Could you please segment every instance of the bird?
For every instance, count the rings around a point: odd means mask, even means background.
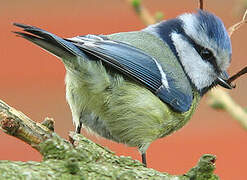
[[[13,32],[19,36],[35,44],[59,58],[65,66],[66,72],[65,80],[66,88],[66,98],[71,110],[76,133],[81,133],[82,127],[91,132],[110,140],[133,147],[137,147],[141,155],[142,163],[147,166],[146,152],[149,146],[153,141],[171,134],[183,127],[190,119],[203,95],[215,86],[219,85],[228,89],[232,89],[232,85],[228,82],[227,70],[231,62],[232,50],[230,38],[221,19],[215,15],[205,10],[198,10],[194,12],[182,14],[172,19],[162,21],[139,30],[102,35],[96,35],[92,34],[76,36],[71,38],[63,38],[37,27],[18,23],[13,24],[23,30]]]

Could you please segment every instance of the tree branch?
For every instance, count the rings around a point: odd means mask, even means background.
[[[71,132],[69,136],[73,145],[53,132],[54,128],[54,121],[50,119],[46,119],[43,123],[37,123],[33,121],[21,112],[16,110],[0,100],[0,129],[6,133],[15,137],[29,144],[43,155],[43,162],[22,162],[0,161],[0,179],[57,179],[151,179],[165,179],[190,180],[194,179],[199,180],[217,180],[218,176],[214,175],[213,172],[215,168],[215,156],[207,154],[203,155],[196,166],[192,168],[189,172],[183,175],[170,175],[166,173],[162,173],[145,167],[138,161],[125,157],[118,157],[108,150],[92,142],[81,135]],[[140,0],[125,0],[134,6],[135,10],[145,24],[151,24],[155,22],[155,18],[152,17],[144,7],[140,5]],[[229,105],[230,100],[225,97],[220,97],[223,93],[218,94],[214,92],[217,97],[212,99],[220,98],[222,102],[222,107],[229,112],[231,111],[233,116],[235,116],[236,104]],[[240,106],[237,114],[244,118],[246,117]],[[242,126],[247,126],[244,122]]]
[[[34,122],[24,114],[7,105],[7,104],[0,100],[0,128],[6,133],[24,141],[29,144],[41,153],[43,157],[43,162],[24,162],[0,161],[0,179],[82,179],[149,179],[151,178],[173,180],[171,179],[184,180],[188,180],[195,178],[198,180],[209,180],[207,179],[217,180],[218,176],[214,175],[213,172],[215,168],[215,156],[206,154],[201,157],[197,165],[186,174],[182,175],[170,175],[166,173],[162,173],[145,167],[138,161],[127,157],[119,157],[110,151],[96,144],[82,136],[71,131],[69,137],[73,141],[73,145],[66,140],[62,138],[44,125],[50,125],[47,127],[52,127],[53,121],[47,118],[43,124]]]
[[[42,142],[47,139],[50,134],[50,130],[46,127],[41,125],[40,123],[36,123],[26,116],[21,112],[16,110],[0,100],[0,129],[1,127],[4,132],[17,138],[20,139],[34,147],[34,148],[38,150],[38,145]]]

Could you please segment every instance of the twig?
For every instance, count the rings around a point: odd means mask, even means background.
[[[199,0],[199,9],[203,10],[204,8],[204,2],[203,4],[204,1],[203,0]]]
[[[231,38],[231,36],[232,34],[244,24],[247,23],[247,10],[246,10],[241,21],[233,25],[228,29],[228,33]]]
[[[51,132],[49,129],[39,123],[36,123],[19,111],[9,106],[4,102],[0,100],[0,128],[4,130],[6,133],[16,137],[31,145],[36,149],[38,149],[38,145],[42,142],[47,139],[47,137]]]
[[[227,81],[229,84],[243,75],[247,73],[247,66],[245,67],[235,74],[228,79]]]
[[[156,20],[155,19],[149,12],[146,8],[142,6],[141,1],[142,0],[126,0],[127,3],[131,5],[134,9],[136,13],[140,18],[145,25],[148,25],[156,23]]]
[[[214,107],[220,107],[220,109],[227,111],[233,118],[234,119],[238,121],[245,130],[247,130],[247,112],[239,105],[232,99],[230,95],[220,88],[218,88],[213,90],[209,93],[209,97],[210,97],[208,101],[211,106]]]

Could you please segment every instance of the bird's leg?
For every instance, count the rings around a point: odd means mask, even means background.
[[[146,153],[145,152],[141,154],[142,160],[143,165],[146,167],[147,167],[146,157]]]
[[[75,132],[79,134],[81,133],[82,124],[81,120],[78,126],[77,125]]]
[[[81,121],[78,126],[75,128],[75,132],[78,134],[80,134],[81,133],[82,123]],[[73,146],[74,144],[74,139],[70,137],[72,136],[69,136],[69,137],[69,141]]]

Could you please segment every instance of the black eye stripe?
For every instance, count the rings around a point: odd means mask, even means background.
[[[211,61],[213,57],[214,57],[212,52],[209,50],[204,48],[204,50],[203,48],[200,52],[200,56],[202,57],[202,59],[209,61]]]
[[[183,35],[185,36],[187,41],[191,44],[192,44],[195,49],[202,58],[204,60],[210,63],[214,68],[217,73],[220,73],[220,71],[217,65],[215,56],[214,55],[210,50],[203,47],[198,44],[186,34]],[[207,55],[203,53],[206,53],[206,50],[208,54]],[[206,57],[207,56],[209,57]]]

